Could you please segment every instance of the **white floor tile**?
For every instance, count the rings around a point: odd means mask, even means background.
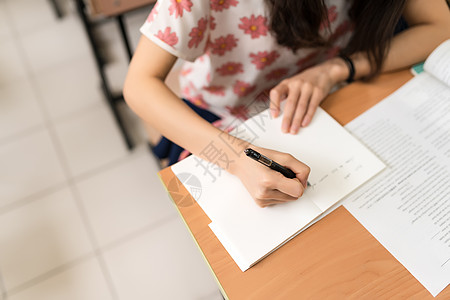
[[[0,85],[0,141],[5,138],[21,132],[22,131],[43,124],[44,120],[33,90],[27,79],[12,82],[7,85]]]
[[[5,0],[7,6],[7,10],[10,15],[14,27],[19,34],[25,34],[31,31],[38,30],[44,26],[56,25],[56,16],[54,15],[50,5],[50,1],[46,0]]]
[[[3,278],[0,271],[0,299],[2,300],[6,300],[6,295],[7,297],[6,291],[4,287],[3,280]]]
[[[105,260],[107,264],[119,295],[121,299],[145,300],[150,299],[177,299],[196,300],[212,293],[217,287],[212,275],[185,226],[178,217],[164,225],[120,246],[104,253]]]
[[[7,20],[7,15],[5,2],[4,1],[0,1],[0,39],[2,43],[12,38],[11,26]]]
[[[105,300],[112,299],[111,295],[105,280],[97,262],[94,258],[75,266],[49,279],[9,297],[8,300]]]
[[[91,110],[83,112],[55,124],[56,130],[68,163],[72,175],[77,176],[83,173],[90,171],[127,155],[126,146],[109,110],[105,105],[100,104],[93,106]]]
[[[65,181],[63,170],[47,130],[43,130],[35,133],[4,144],[0,145],[0,164],[1,168],[0,177],[0,207],[27,196],[53,186],[60,184]]]
[[[8,40],[0,42],[0,85],[6,85],[15,80],[20,79],[24,79],[26,75],[26,70],[20,56],[16,43],[13,39]]]
[[[89,54],[66,62],[55,68],[51,68],[41,72],[36,76],[37,83],[45,104],[47,110],[53,119],[60,118],[72,113],[79,111],[102,101],[104,101],[104,96],[101,88],[101,84],[99,76],[93,60]]]
[[[87,177],[75,177],[76,184],[95,234],[101,246],[107,245],[106,260],[120,299],[187,299],[204,300],[221,299],[214,279],[156,175],[158,168],[145,147],[135,150],[130,156],[108,107],[104,104],[100,83],[84,29],[73,9],[74,0],[56,0],[72,7],[62,20],[56,20],[48,0],[0,0],[0,118],[0,209],[15,201],[52,187],[60,187],[50,194],[21,205],[0,215],[0,272],[8,289],[13,289],[7,300],[67,300],[113,299],[96,258],[86,258],[76,265],[70,264],[62,271],[58,267],[92,251],[90,244],[70,190],[63,188],[67,179],[47,130],[40,114],[39,105],[26,82],[29,70],[34,75],[45,107],[55,124],[57,137],[72,175],[76,176],[92,172]],[[114,91],[121,91],[128,62],[116,23],[110,22],[107,27],[105,50],[113,58],[106,71]],[[142,9],[125,16],[133,50],[140,36],[139,28],[151,10]],[[30,280],[51,270],[40,282]],[[24,130],[35,128],[25,136]],[[105,168],[99,168],[115,161],[117,162]],[[13,136],[21,131],[21,136]]]
[[[69,15],[59,21],[57,25],[46,27],[41,30],[25,35],[20,38],[33,71],[36,73],[50,67],[61,64],[72,59],[90,54],[90,50],[87,37],[82,27],[81,21],[75,16]]]
[[[108,244],[149,225],[154,224],[171,216],[176,217],[177,213],[157,175],[158,167],[146,149],[142,148],[136,150],[126,162],[76,184],[79,191],[95,234],[100,246]]]
[[[82,256],[92,252],[92,248],[76,206],[75,201],[68,188],[63,189],[19,207],[0,216],[0,267],[2,272],[5,288],[9,290],[53,269]]]

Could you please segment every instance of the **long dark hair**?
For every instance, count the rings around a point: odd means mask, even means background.
[[[353,34],[347,46],[342,50],[342,54],[349,55],[358,52],[365,52],[370,60],[372,72],[368,77],[372,77],[379,73],[393,37],[395,27],[399,20],[403,11],[406,0],[348,0],[352,2],[348,14],[353,26]],[[287,47],[295,51],[301,48],[316,47],[325,47],[329,45],[330,41],[323,38],[319,33],[321,24],[328,21],[327,10],[324,0],[265,0],[270,9],[270,16],[269,27],[279,44]]]

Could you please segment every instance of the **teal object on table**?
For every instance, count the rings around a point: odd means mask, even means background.
[[[412,75],[417,75],[423,72],[424,70],[423,65],[424,67],[424,62],[420,62],[422,63],[419,63],[411,67],[411,72],[414,74]]]

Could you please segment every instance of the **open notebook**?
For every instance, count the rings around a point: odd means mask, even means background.
[[[340,200],[383,169],[385,165],[373,154],[324,111],[319,108],[312,122],[307,128],[301,129],[298,135],[284,134],[280,131],[282,116],[272,120],[268,109],[241,124],[231,133],[250,141],[255,145],[289,153],[312,168],[308,181],[311,185],[299,200],[266,208],[259,208],[238,178],[195,156],[191,156],[172,166],[172,170],[194,197],[211,220],[210,227],[241,270],[245,271],[293,237],[336,205]],[[188,177],[195,180],[196,184],[192,184],[193,180],[185,180]]]

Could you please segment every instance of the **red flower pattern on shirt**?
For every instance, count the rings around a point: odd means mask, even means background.
[[[243,67],[242,63],[239,63],[229,62],[224,64],[215,70],[222,76],[233,75],[234,75],[238,73],[243,73]]]
[[[336,9],[337,9],[335,5],[331,6],[328,10],[328,18],[330,22],[331,23],[332,23],[337,19],[338,15],[336,11]]]
[[[212,16],[210,16],[210,25],[209,25],[211,30],[214,30],[216,27],[215,18]]]
[[[198,107],[205,109],[209,108],[209,106],[204,100],[201,94],[196,96],[192,97],[188,100],[192,103]]]
[[[248,119],[248,113],[249,113],[248,109],[249,108],[244,105],[239,105],[234,107],[228,106],[225,107],[228,111],[231,114],[240,119],[244,120]]]
[[[287,75],[289,70],[286,68],[278,68],[273,70],[267,74],[266,74],[265,78],[268,80],[278,80]]]
[[[250,53],[250,57],[252,58],[251,62],[255,65],[258,70],[264,69],[266,67],[272,64],[279,56],[278,52],[276,51],[271,51],[270,53],[266,51],[256,53]]]
[[[215,40],[215,41],[210,43],[209,47],[212,49],[211,52],[220,56],[224,55],[226,51],[230,51],[235,47],[236,47],[238,39],[233,36],[235,35],[230,34],[225,37],[222,36],[216,39]]]
[[[320,30],[324,30],[323,29],[328,27],[337,19],[338,15],[336,11],[336,6],[334,5],[328,8],[328,10],[327,15],[328,19],[323,21],[320,26]]]
[[[191,0],[166,0],[166,2],[158,1],[147,20],[148,24],[141,31],[148,36],[153,35],[177,49],[178,53],[184,53],[188,59],[195,59],[194,63],[186,63],[184,68],[181,72],[181,87],[183,97],[201,107],[207,107],[209,103],[214,103],[214,112],[225,119],[230,117],[226,112],[226,104],[231,109],[239,98],[245,104],[248,100],[269,101],[263,97],[259,98],[254,97],[257,90],[271,86],[297,71],[296,63],[302,68],[312,65],[322,59],[335,54],[338,48],[334,48],[335,41],[330,41],[331,48],[313,53],[306,49],[300,49],[297,54],[286,54],[286,59],[269,33],[268,21],[260,11],[260,8],[251,6],[256,3],[236,0],[213,0],[207,1],[211,8],[211,14],[206,15],[196,8],[198,2]],[[336,4],[337,8],[335,6],[327,7],[329,24],[334,31],[324,34],[327,38],[331,37],[339,42],[342,34],[346,34],[351,28],[346,12],[341,4]],[[240,52],[240,41],[255,42],[260,46],[250,48],[244,47]],[[240,115],[240,107],[231,110],[246,119],[252,110],[248,107],[248,112],[242,107],[244,113]],[[208,47],[206,52],[202,52],[203,44]],[[229,18],[221,18],[226,15],[235,14]],[[214,29],[212,38],[207,34]],[[225,26],[226,31],[221,31],[220,26]],[[181,39],[182,32],[188,39]],[[181,22],[186,25],[180,27]],[[214,32],[218,28],[221,32]],[[242,14],[236,14],[239,10]]]
[[[152,10],[147,19],[147,22],[152,23],[154,19],[158,12],[158,8],[159,2],[157,2],[154,6]]]
[[[233,92],[237,95],[241,97],[247,96],[249,94],[255,90],[256,86],[249,83],[238,80],[237,80],[233,87]]]
[[[342,36],[352,30],[353,30],[353,26],[348,19],[340,24],[332,34],[329,39],[331,42],[335,42],[337,40]]]
[[[326,54],[326,58],[329,59],[330,59],[337,56],[338,55],[340,51],[340,47],[339,46],[335,46],[327,50]]]
[[[202,88],[212,94],[220,96],[224,96],[225,94],[225,87],[223,86],[209,86]]]
[[[223,9],[227,9],[231,6],[236,6],[238,3],[238,1],[234,0],[211,0],[211,9],[215,11],[221,12]]]
[[[221,119],[217,120],[211,123],[214,127],[219,128],[222,126],[223,121],[224,120]]]
[[[180,75],[183,76],[185,76],[192,72],[194,70],[191,68],[182,68],[180,71]]]
[[[171,1],[171,5],[169,8],[170,15],[175,14],[174,18],[181,17],[183,16],[184,9],[185,10],[189,12],[191,11],[192,3],[190,0],[169,0]]]
[[[178,38],[175,32],[171,32],[171,28],[167,26],[163,33],[160,29],[158,32],[155,36],[172,47],[177,44],[178,40]]]
[[[205,18],[201,18],[198,22],[198,26],[193,28],[189,34],[191,38],[188,43],[188,48],[197,47],[203,39],[204,38],[204,34],[207,28],[207,21]]]
[[[185,86],[182,90],[182,94],[184,98],[189,98],[190,96],[190,88],[187,86]]]
[[[260,36],[266,36],[268,30],[266,24],[267,19],[265,17],[261,16],[256,17],[256,19],[254,15],[251,15],[250,19],[246,17],[244,17],[240,19],[242,23],[238,26],[239,28],[243,30],[245,34],[250,34],[252,39],[258,38]]]

